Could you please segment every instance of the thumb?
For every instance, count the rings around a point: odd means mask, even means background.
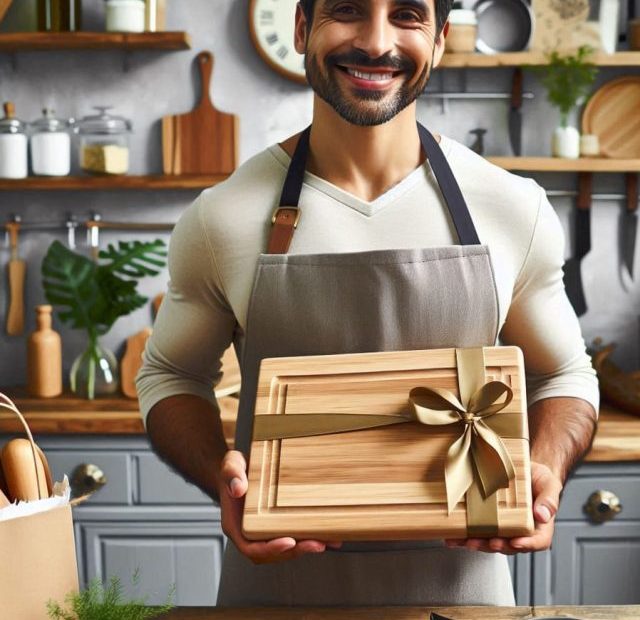
[[[559,479],[548,470],[533,479],[534,504],[533,509],[535,521],[547,523],[553,519],[557,513],[562,489],[562,485]]]
[[[248,484],[246,473],[247,466],[245,458],[241,451],[233,450],[229,450],[225,455],[222,462],[220,470],[220,481],[225,487],[226,492],[232,497],[237,498],[244,496],[247,492]]]

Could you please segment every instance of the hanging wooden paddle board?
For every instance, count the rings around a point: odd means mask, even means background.
[[[235,169],[237,162],[237,116],[220,112],[214,108],[209,96],[211,77],[213,66],[213,56],[209,51],[202,51],[196,58],[201,77],[201,91],[199,104],[193,111],[186,114],[162,117],[163,170],[165,174],[179,175],[184,174],[229,174]]]

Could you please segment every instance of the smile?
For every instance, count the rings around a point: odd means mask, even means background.
[[[360,71],[347,67],[346,69],[347,73],[357,78],[372,81],[382,81],[391,79],[395,76],[393,72],[385,73],[368,73]]]
[[[367,71],[364,67],[359,69],[358,68],[339,65],[335,65],[339,70],[350,79],[350,81],[360,88],[377,90],[384,89],[391,83],[393,79],[402,73],[401,71],[395,71],[391,69],[383,69],[376,71]]]

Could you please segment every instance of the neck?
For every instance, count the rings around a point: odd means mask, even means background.
[[[366,127],[356,126],[344,120],[327,104],[316,96],[314,100],[314,111],[307,168],[310,172],[367,201],[373,200],[395,185],[421,164],[424,160],[416,127],[415,103],[407,107],[390,121],[381,125]],[[284,149],[291,154],[297,140],[297,136],[282,144]]]

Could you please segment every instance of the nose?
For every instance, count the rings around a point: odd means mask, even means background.
[[[372,58],[379,58],[392,49],[394,34],[393,28],[389,22],[386,11],[372,11],[368,18],[361,21],[356,38],[353,43],[355,47],[366,53]]]

